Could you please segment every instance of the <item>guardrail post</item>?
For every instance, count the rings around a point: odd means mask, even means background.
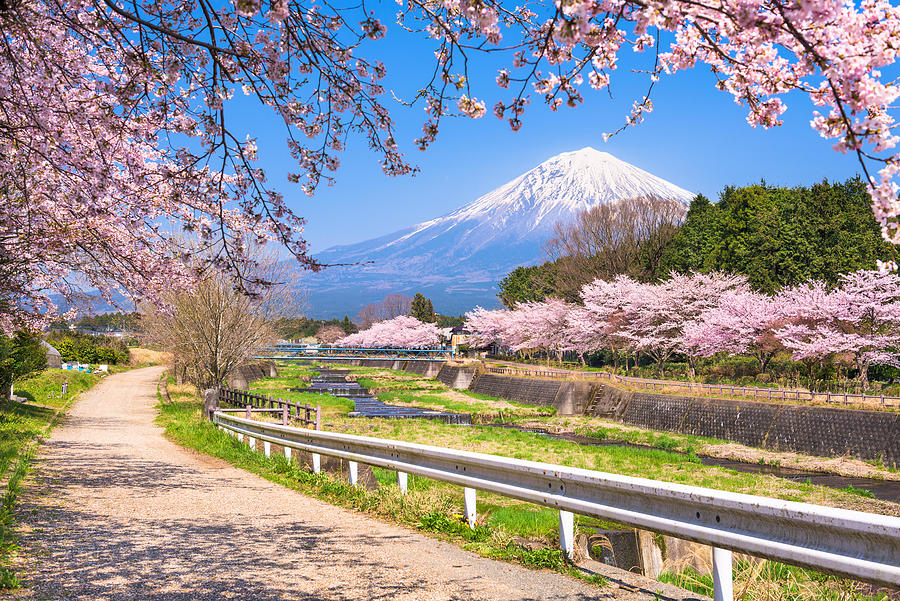
[[[256,449],[256,438],[248,435],[248,445],[250,446],[251,450],[255,451]]]
[[[243,441],[244,436],[243,433],[236,433],[237,440],[242,443]]]
[[[398,470],[397,474],[397,478],[398,486],[400,490],[401,494],[406,494],[408,490],[408,474],[404,472],[399,472]]]
[[[271,456],[271,445],[269,441],[264,441],[264,454],[267,458]]]
[[[312,468],[314,473],[321,473],[321,458],[320,454],[316,453],[312,453],[311,460],[312,458]]]
[[[574,551],[574,513],[560,509],[559,514],[559,534],[560,548],[569,558],[573,557]]]
[[[283,446],[284,452],[284,456],[287,461],[290,462],[292,457],[292,448],[287,446]]]
[[[476,504],[476,489],[467,487],[464,488],[465,510],[465,514],[470,528],[474,528],[477,519]]]
[[[358,485],[358,463],[355,461],[348,461],[348,467],[350,483],[354,487]]]
[[[731,551],[713,547],[712,551],[713,559],[713,575],[714,601],[734,601],[733,584],[733,564]]]

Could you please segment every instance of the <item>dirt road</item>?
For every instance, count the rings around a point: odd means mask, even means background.
[[[146,368],[109,377],[78,401],[44,446],[19,514],[24,531],[23,546],[29,559],[24,569],[30,587],[12,598],[105,600],[134,599],[181,601],[213,599],[358,601],[384,599],[411,600],[567,600],[648,598],[613,586],[600,589],[554,573],[533,571],[510,564],[483,559],[447,543],[312,499],[214,459],[193,453],[166,440],[154,422],[159,368]]]

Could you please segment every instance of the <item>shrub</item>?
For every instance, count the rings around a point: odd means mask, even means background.
[[[53,333],[48,338],[48,342],[54,346],[60,353],[64,361],[77,361],[81,363],[98,364],[114,364],[127,363],[129,359],[129,351],[123,342],[109,337],[66,333]]]

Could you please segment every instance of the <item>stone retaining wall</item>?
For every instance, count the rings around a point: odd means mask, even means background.
[[[475,381],[471,390],[476,393],[489,395],[513,401],[538,405],[553,405],[562,383],[558,381],[508,377],[489,374],[481,374]]]
[[[748,401],[698,398],[638,392],[628,392],[602,385],[602,391],[594,415],[613,418],[628,424],[656,430],[663,430],[733,441],[746,445],[779,451],[790,451],[829,457],[846,455],[872,460],[879,459],[891,467],[900,464],[900,414],[892,412],[845,409]]]
[[[227,384],[229,388],[241,390],[247,390],[250,383],[257,380],[268,377],[277,377],[278,373],[275,363],[267,361],[244,365],[237,369],[227,380]]]
[[[455,365],[443,364],[437,374],[436,379],[450,388],[467,390],[471,387],[473,382],[477,376],[477,368],[473,365]]]

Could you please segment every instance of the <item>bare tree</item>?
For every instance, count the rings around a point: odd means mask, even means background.
[[[361,329],[366,329],[376,322],[391,319],[403,315],[408,315],[411,307],[412,298],[404,295],[393,293],[395,294],[388,294],[381,302],[368,304],[361,309],[357,317],[357,323]]]
[[[185,376],[200,389],[219,387],[237,369],[251,360],[255,349],[278,338],[272,324],[279,318],[294,316],[296,306],[290,287],[285,283],[270,285],[253,296],[235,288],[232,280],[220,274],[206,274],[191,292],[173,292],[165,297],[166,307],[143,307],[142,321],[146,335],[150,341],[174,354],[176,363],[185,371]],[[271,259],[259,261],[261,273],[253,275],[274,282],[284,282],[282,269],[277,261]]]
[[[331,325],[329,326],[324,326],[320,327],[315,336],[319,343],[326,344],[331,344],[344,337],[346,333],[342,327]]]
[[[554,237],[544,246],[549,258],[557,263],[556,283],[557,293],[574,301],[583,285],[597,278],[610,278],[619,274],[626,274],[637,279],[646,279],[656,272],[663,251],[676,232],[685,214],[685,206],[676,201],[654,197],[637,197],[599,205],[580,213],[573,223],[557,222],[554,227]]]

